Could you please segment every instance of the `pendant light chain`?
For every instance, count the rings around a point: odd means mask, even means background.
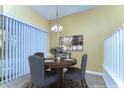
[[[60,32],[64,29],[63,28],[59,23],[59,7],[60,6],[56,5],[56,24],[55,25],[51,27],[51,30],[55,32]]]
[[[58,19],[58,5],[56,6],[57,12],[56,13],[57,21],[57,25],[58,27],[58,22],[59,24]]]

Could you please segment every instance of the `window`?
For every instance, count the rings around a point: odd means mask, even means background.
[[[2,41],[4,45],[3,46],[3,57],[0,62],[2,62],[2,69],[0,69],[2,74],[1,77],[1,81],[5,80],[5,82],[7,82],[19,77],[27,74],[30,73],[29,69],[28,56],[33,55],[34,55],[35,52],[44,52],[44,53],[46,57],[48,53],[47,45],[48,47],[47,42],[48,42],[47,40],[48,36],[47,35],[48,33],[41,30],[32,26],[19,21],[8,17],[7,16],[3,16],[3,35],[3,41]]]

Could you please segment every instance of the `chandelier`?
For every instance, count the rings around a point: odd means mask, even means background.
[[[51,30],[55,32],[60,32],[64,29],[63,28],[59,23],[59,19],[58,21],[59,16],[58,11],[58,6],[56,6],[56,24],[55,25],[51,27]]]

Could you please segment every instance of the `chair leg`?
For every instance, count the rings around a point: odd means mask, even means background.
[[[45,85],[43,86],[41,87],[43,88],[47,88],[47,86]]]
[[[31,83],[29,87],[32,88],[33,88],[33,83]]]
[[[56,83],[58,84],[56,84],[57,86],[55,87],[59,88],[59,81],[58,79]]]
[[[82,88],[84,88],[84,81],[82,79],[81,82]]]
[[[85,87],[88,88],[88,86],[85,79],[84,78]]]

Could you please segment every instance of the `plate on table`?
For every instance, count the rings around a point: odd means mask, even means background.
[[[45,62],[54,62],[54,60],[45,60]]]
[[[73,61],[73,59],[65,59],[63,60],[69,61]]]

